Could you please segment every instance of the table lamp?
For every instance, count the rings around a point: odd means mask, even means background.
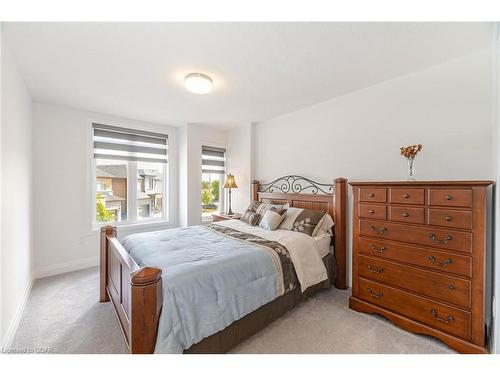
[[[223,187],[228,190],[229,195],[227,215],[234,215],[231,208],[231,189],[238,188],[238,186],[237,186],[233,175],[232,174],[228,174],[226,178],[226,180]]]

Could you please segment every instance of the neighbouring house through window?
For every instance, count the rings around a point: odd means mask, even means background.
[[[96,222],[101,223],[127,221],[127,190],[128,180],[127,175],[128,163],[124,161],[100,159],[95,159],[95,172],[97,185],[96,190]]]
[[[226,169],[225,165],[226,157],[226,149],[208,146],[202,146],[202,184],[201,188],[202,222],[212,221],[212,214],[223,212],[223,208],[224,196],[222,188]]]
[[[137,195],[138,215],[139,220],[150,218],[161,218],[163,213],[163,199],[164,181],[163,164],[159,163],[137,162],[137,172],[138,186],[141,185]]]
[[[93,123],[95,195],[95,224],[123,222],[132,223],[139,221],[163,219],[167,219],[167,211],[165,206],[167,187],[168,135]]]

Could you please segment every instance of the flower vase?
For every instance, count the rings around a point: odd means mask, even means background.
[[[407,158],[408,164],[408,180],[411,181],[415,181],[414,161],[414,158]]]

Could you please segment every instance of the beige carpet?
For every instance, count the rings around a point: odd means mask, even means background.
[[[234,349],[234,353],[455,353],[442,343],[426,336],[411,334],[396,327],[386,320],[375,315],[360,314],[348,309],[348,300],[349,292],[341,291],[332,288],[313,297]],[[126,353],[126,348],[110,303],[102,304],[98,302],[98,268],[84,270],[42,279],[36,281],[13,343],[13,348],[53,348],[53,353]]]

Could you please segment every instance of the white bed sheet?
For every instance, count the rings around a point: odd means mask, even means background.
[[[324,233],[323,235],[314,237],[313,238],[317,246],[317,250],[320,255],[322,258],[329,254],[330,252],[331,238],[333,237],[328,233]]]

